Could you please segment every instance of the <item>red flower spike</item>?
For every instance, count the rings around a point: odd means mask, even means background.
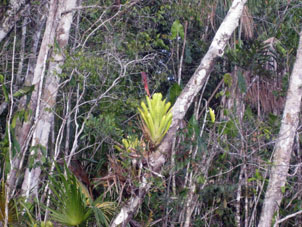
[[[144,84],[144,88],[148,96],[151,97],[149,90],[148,83],[148,78],[146,73],[145,72],[141,72],[142,82]]]

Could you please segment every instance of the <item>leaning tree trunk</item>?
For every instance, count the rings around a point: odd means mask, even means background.
[[[297,128],[298,127],[302,93],[302,30],[300,33],[300,39],[297,54],[296,61],[292,72],[283,115],[282,122],[277,142],[275,145],[273,160],[273,164],[270,175],[268,187],[266,193],[259,224],[258,227],[266,227],[271,226],[272,219],[282,200],[282,189],[285,185],[288,172],[292,149]]]
[[[45,149],[47,150],[49,138],[54,117],[54,108],[56,103],[56,99],[59,86],[59,75],[62,71],[62,66],[64,62],[64,57],[63,53],[65,48],[68,43],[70,29],[73,19],[73,8],[75,8],[77,0],[59,0],[57,4],[57,16],[55,19],[59,21],[59,24],[56,30],[56,40],[58,44],[58,47],[53,47],[53,51],[51,56],[51,60],[49,64],[48,73],[43,86],[43,92],[41,97],[41,101],[37,108],[34,131],[31,145],[33,149],[32,148],[31,156],[35,155],[35,168],[28,167],[26,170],[24,180],[22,186],[22,193],[28,197],[33,190],[36,195],[37,193],[37,189],[41,172],[41,169],[39,161],[42,155],[41,149]]]
[[[5,38],[12,29],[15,24],[19,19],[21,16],[23,12],[28,6],[27,4],[27,6],[23,8],[21,7],[25,4],[25,0],[10,0],[9,7],[3,16],[1,21],[0,22],[0,42]]]
[[[247,0],[234,0],[228,13],[218,30],[210,46],[208,51],[202,60],[199,66],[176,101],[172,109],[173,117],[172,124],[166,136],[155,153],[151,154],[149,163],[153,172],[159,172],[164,164],[170,152],[172,142],[179,127],[180,122],[184,117],[194,98],[204,85],[206,79],[210,74],[216,58],[223,55],[225,47],[233,32],[237,27],[245,4]],[[152,182],[147,182],[148,176],[146,175],[141,177],[143,179],[139,187],[139,192],[129,199],[125,206],[123,206],[120,212],[111,224],[111,227],[115,227],[121,225],[126,226],[136,212],[143,201],[145,195],[151,187]]]

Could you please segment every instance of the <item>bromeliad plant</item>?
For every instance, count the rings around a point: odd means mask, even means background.
[[[142,127],[144,132],[150,140],[154,147],[158,146],[164,137],[168,130],[171,124],[172,120],[172,115],[170,107],[172,103],[168,102],[166,104],[166,99],[162,100],[162,93],[155,93],[151,99],[146,95],[147,106],[144,101],[141,104],[141,108],[138,108],[142,121]]]
[[[122,139],[123,148],[126,149],[124,150],[130,153],[134,151],[140,146],[140,142],[136,136],[129,135],[128,137],[127,135],[127,139]],[[116,145],[115,147],[118,151],[122,151],[123,149],[121,147]]]

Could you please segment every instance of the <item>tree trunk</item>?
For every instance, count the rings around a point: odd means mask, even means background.
[[[268,187],[266,193],[259,224],[258,227],[266,227],[271,226],[273,217],[279,206],[280,206],[283,195],[282,190],[285,185],[288,172],[292,149],[293,144],[297,127],[298,127],[300,110],[302,93],[302,32],[300,32],[300,37],[296,60],[291,76],[290,82],[283,114],[281,127],[279,133],[278,139],[275,145],[273,160]]]
[[[21,10],[22,6],[25,4],[25,0],[10,0],[9,8],[8,9],[5,13],[1,21],[0,22],[0,42],[3,40],[12,29],[14,25],[19,19],[21,17],[22,13],[29,5],[28,5]]]
[[[55,32],[56,17],[57,11],[56,2],[59,0],[52,0],[49,4],[49,11],[43,38],[41,43],[39,52],[33,74],[31,78],[26,78],[25,82],[26,86],[30,81],[30,85],[34,85],[34,91],[32,92],[29,107],[33,112],[37,109],[37,106],[39,94],[42,87],[41,81],[43,81],[46,64],[47,57],[51,46],[53,45]],[[20,153],[16,154],[13,161],[12,171],[10,171],[7,177],[7,181],[10,188],[15,187],[15,183],[16,173],[20,167],[20,161],[24,156],[27,149],[30,138],[32,134],[33,117],[29,121],[25,122],[21,125],[16,127],[16,137],[20,146]],[[29,62],[29,67],[32,67],[31,62]],[[31,76],[29,71],[28,76]],[[34,42],[37,44],[39,42]],[[32,48],[35,49],[35,47]]]
[[[224,54],[224,49],[229,39],[233,32],[237,27],[241,16],[243,8],[247,0],[234,0],[228,13],[218,30],[210,46],[208,51],[202,60],[199,66],[176,101],[172,109],[173,117],[171,126],[167,134],[157,150],[157,151],[150,155],[150,166],[154,172],[159,172],[166,161],[167,156],[169,155],[173,140],[179,127],[179,124],[184,117],[194,98],[202,88],[213,67],[216,58]],[[119,226],[120,225],[125,226],[136,212],[142,201],[145,193],[139,193],[130,199],[120,212],[111,225],[111,227]],[[144,192],[148,191],[151,183],[142,182],[139,188]],[[132,201],[140,201],[140,203],[135,203]]]
[[[12,164],[12,168],[7,179],[7,183],[11,191],[11,196],[14,192],[17,185],[16,179],[18,171],[20,171],[26,151],[26,150],[22,148],[26,140],[27,136],[29,132],[25,133],[22,130],[22,124],[18,119],[17,121],[15,131],[16,137],[19,144],[21,148],[21,151],[13,157]],[[34,75],[34,70],[36,63],[38,46],[43,28],[46,20],[46,16],[45,15],[41,17],[39,15],[36,19],[40,21],[35,27],[35,32],[32,37],[33,41],[30,57],[27,68],[27,72],[25,78],[24,85],[29,87],[32,83],[32,79]],[[27,96],[23,96],[20,100],[18,105],[18,109],[26,109]]]
[[[21,85],[23,80],[22,76],[23,62],[24,64],[25,49],[26,37],[27,29],[28,17],[24,17],[23,19],[22,26],[22,36],[21,41],[20,54],[20,60],[18,65],[18,69],[16,77],[16,85],[19,86]],[[28,14],[29,12],[29,8],[28,8],[26,13]]]
[[[35,127],[31,146],[36,149],[32,149],[31,155],[35,155],[35,162],[37,165],[33,168],[27,167],[22,187],[23,195],[24,193],[27,198],[33,189],[37,195],[37,187],[39,180],[41,169],[39,161],[42,155],[41,149],[36,146],[42,146],[42,148],[47,150],[49,137],[51,130],[51,126],[53,123],[54,116],[53,109],[55,107],[57,94],[59,86],[59,75],[62,71],[61,67],[64,62],[64,57],[63,52],[68,42],[70,29],[73,19],[73,12],[71,9],[75,8],[77,0],[59,0],[57,4],[57,10],[56,17],[53,19],[60,21],[57,29],[56,30],[56,39],[59,48],[53,50],[50,63],[49,62],[48,74],[45,80],[43,88],[43,93],[41,97],[41,103],[37,107]],[[65,11],[69,12],[62,15],[60,14]]]

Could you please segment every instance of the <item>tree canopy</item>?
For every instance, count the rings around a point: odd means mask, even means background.
[[[5,226],[236,226],[298,226],[302,224],[301,211],[301,167],[302,159],[300,131],[301,87],[301,27],[302,3],[297,0],[130,0],[49,0],[34,1],[0,0],[0,171],[1,175],[0,204],[0,222]]]

